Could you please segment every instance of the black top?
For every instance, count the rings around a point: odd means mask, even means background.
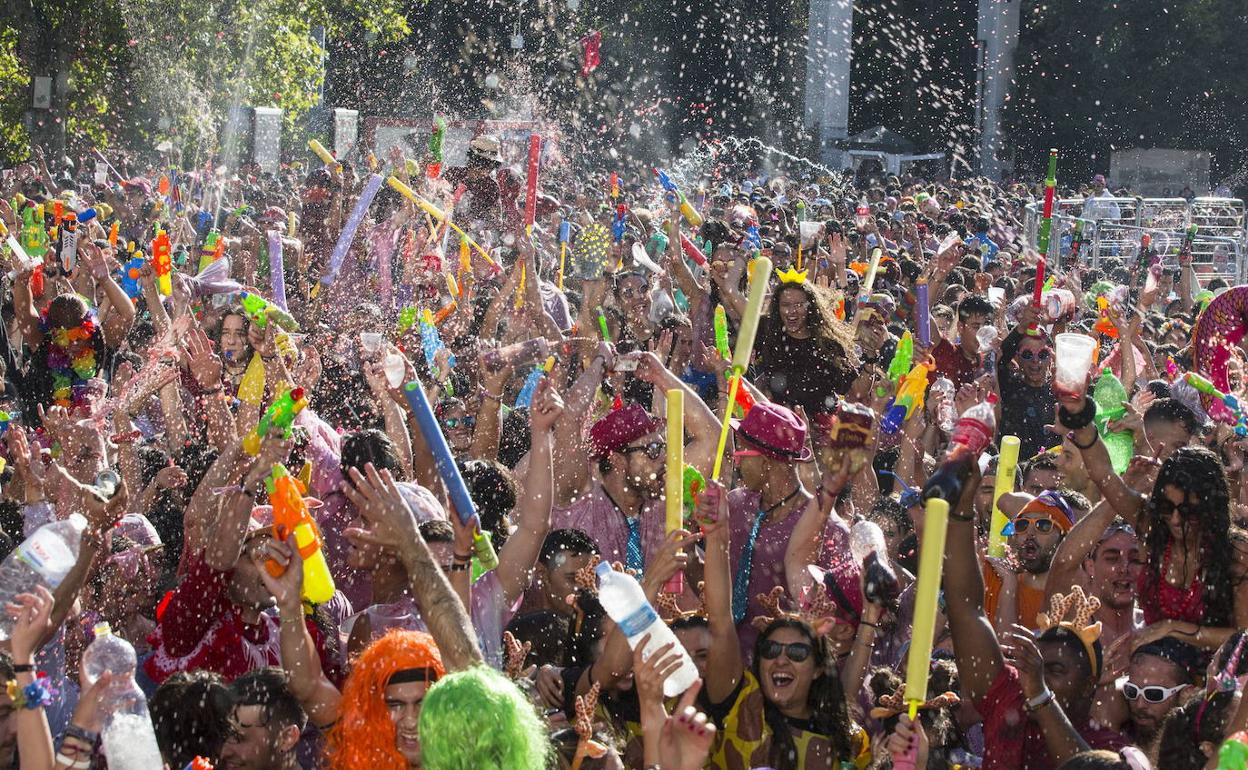
[[[839,395],[847,392],[852,382],[852,372],[844,360],[845,355],[838,346],[816,337],[798,339],[791,337],[781,329],[771,330],[770,319],[765,318],[761,321],[754,352],[753,377],[756,385],[768,393],[775,402],[791,408],[801,405],[809,416],[822,412],[832,412],[836,407]]]
[[[1021,374],[1010,365],[1024,337],[1016,328],[1003,341],[998,364],[998,380],[1000,388],[1002,418],[999,435],[1014,435],[1020,439],[1020,459],[1029,458],[1050,447],[1060,443],[1060,439],[1045,430],[1045,426],[1052,423],[1056,405],[1056,400],[1050,381],[1039,387],[1027,385]]]

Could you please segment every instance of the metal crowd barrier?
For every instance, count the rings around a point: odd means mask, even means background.
[[[1050,265],[1060,266],[1069,261],[1070,250],[1076,225],[1081,230],[1079,261],[1098,268],[1107,259],[1133,259],[1139,250],[1142,237],[1147,233],[1151,238],[1151,249],[1163,255],[1163,264],[1177,265],[1177,252],[1189,227],[1194,224],[1198,228],[1193,243],[1193,265],[1203,282],[1220,276],[1233,284],[1248,283],[1248,239],[1245,228],[1245,203],[1242,199],[1203,197],[1188,201],[1181,198],[1097,198],[1089,208],[1083,198],[1055,201],[1047,259]],[[1027,206],[1024,228],[1026,243],[1037,249],[1042,203],[1032,203]]]

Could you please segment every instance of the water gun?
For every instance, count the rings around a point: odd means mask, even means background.
[[[427,309],[421,311],[419,319],[422,346],[430,373],[436,377],[437,371],[435,360],[436,354],[445,347],[436,326],[432,313]],[[453,353],[448,360],[448,365],[454,367],[456,361]]]
[[[119,221],[114,221],[110,227],[108,237],[108,241],[111,247],[115,249],[117,245],[119,237],[119,228],[120,224]]]
[[[915,410],[923,408],[929,375],[933,368],[930,362],[916,364],[906,376],[900,380],[896,395],[886,407],[880,423],[881,429],[886,435],[892,435],[900,429],[902,423],[911,417]]]
[[[49,249],[49,238],[45,227],[42,207],[28,202],[22,210],[21,245],[29,256],[40,261]]]
[[[1186,256],[1191,256],[1194,242],[1198,230],[1198,226],[1194,224],[1187,228],[1184,234],[1184,238],[1181,245],[1180,254]]]
[[[680,243],[683,253],[696,264],[699,266],[705,266],[707,262],[707,256],[691,239],[682,232],[679,235]]]
[[[888,368],[888,377],[895,385],[911,370],[913,361],[913,341],[911,333],[907,329],[899,341]]]
[[[686,464],[683,470],[683,496],[682,501],[686,520],[692,519],[697,503],[697,497],[705,486],[705,478],[696,467]]]
[[[207,758],[200,756],[196,756],[183,770],[214,770],[214,766]]]
[[[25,251],[19,242],[7,228],[1,220],[0,223],[0,239],[4,240],[11,252],[14,258],[23,269],[31,269],[38,267],[39,263],[31,258]]]
[[[122,266],[119,283],[126,295],[136,302],[141,298],[142,292],[139,280],[142,268],[146,260],[141,255],[134,257]]]
[[[406,333],[419,321],[419,312],[416,307],[410,306],[400,311],[397,323],[397,331],[400,336]]]
[[[1211,409],[1210,414],[1215,418],[1235,425],[1235,433],[1240,436],[1248,435],[1248,417],[1245,413],[1236,395],[1223,393],[1213,385],[1211,381],[1196,373],[1190,372],[1184,375],[1184,381],[1196,390],[1214,400],[1214,404],[1226,408],[1220,413],[1214,413],[1219,410]]]
[[[67,274],[74,270],[77,264],[78,238],[78,229],[79,225],[76,213],[72,211],[64,214],[59,230],[60,236],[60,243],[59,254],[63,270]]]
[[[607,320],[603,310],[600,306],[597,311],[597,318],[603,342],[611,342],[610,333]]]
[[[516,409],[529,407],[536,389],[544,375],[551,371],[555,362],[553,356],[549,356],[542,365],[534,368],[527,377],[517,397],[515,404]]]
[[[310,604],[321,604],[330,600],[335,594],[335,585],[323,552],[321,536],[310,510],[309,500],[304,497],[306,486],[283,466],[278,462],[265,482],[273,512],[273,529],[275,538],[284,542],[293,532],[303,563],[303,579],[302,596]],[[270,558],[266,563],[266,570],[275,577],[284,573],[285,568]],[[317,506],[319,501],[312,500]]]
[[[299,325],[293,317],[274,303],[268,301],[258,294],[245,291],[238,295],[246,314],[259,328],[263,329],[271,318],[280,328],[290,332],[298,331]]]
[[[172,296],[171,274],[172,269],[171,246],[168,236],[163,229],[158,231],[151,245],[151,259],[155,273],[158,292],[163,296]]]
[[[722,304],[717,304],[715,308],[713,321],[715,345],[718,354],[725,360],[731,360],[731,351],[728,336],[728,327],[727,323],[726,312]]]
[[[7,432],[12,420],[11,416],[8,412],[0,411],[0,438]]]
[[[610,195],[613,200],[618,199],[620,195],[620,189],[618,173],[613,171],[610,175]]]
[[[626,220],[627,206],[623,203],[618,203],[612,223],[611,230],[613,238],[616,243],[622,242],[626,229]]]
[[[700,214],[690,203],[667,173],[660,169],[655,168],[654,171],[657,176],[662,187],[676,199],[683,217],[691,227],[701,227],[703,220]]]
[[[1244,770],[1248,765],[1248,732],[1240,731],[1226,738],[1219,750],[1217,770]]]
[[[258,454],[262,440],[269,434],[274,427],[282,429],[285,439],[290,436],[294,418],[309,404],[304,389],[300,387],[295,387],[286,391],[274,401],[261,417],[255,428],[243,440],[243,450],[253,457]]]
[[[431,161],[426,168],[426,176],[430,178],[436,178],[440,176],[444,157],[443,146],[447,125],[445,119],[441,116],[435,116],[428,145]]]
[[[200,251],[199,271],[203,270],[210,264],[220,259],[224,255],[225,240],[217,230],[210,230],[206,235]]]

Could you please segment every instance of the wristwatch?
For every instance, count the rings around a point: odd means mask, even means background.
[[[1051,690],[1046,686],[1045,690],[1040,694],[1031,698],[1026,700],[1025,704],[1025,708],[1029,713],[1033,713],[1053,702],[1054,696]]]

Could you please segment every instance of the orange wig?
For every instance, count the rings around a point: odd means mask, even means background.
[[[438,650],[431,636],[425,633],[394,629],[370,644],[359,656],[343,687],[340,718],[331,729],[327,739],[327,757],[329,770],[406,770],[408,764],[396,747],[396,727],[385,705],[385,689],[390,678],[397,672],[412,669],[432,669],[440,679],[446,673]]]

